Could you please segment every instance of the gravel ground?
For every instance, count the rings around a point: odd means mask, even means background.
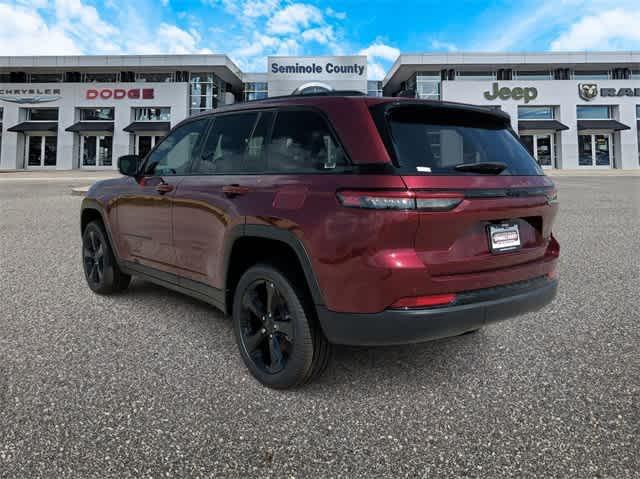
[[[541,312],[487,327],[479,333],[420,345],[386,348],[338,348],[327,374],[301,391],[279,392],[263,388],[248,375],[239,358],[228,320],[207,305],[138,280],[122,296],[97,297],[85,286],[79,259],[79,198],[70,196],[68,183],[1,183],[0,188],[0,477],[165,477],[169,476],[268,477],[600,477],[623,478],[640,477],[640,312],[640,178],[557,178],[562,201],[556,234],[562,243],[561,286],[557,301]]]

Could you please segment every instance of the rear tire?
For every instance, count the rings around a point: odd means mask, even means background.
[[[98,221],[91,221],[85,228],[82,238],[82,251],[83,269],[87,283],[91,290],[98,294],[108,295],[125,290],[128,286],[132,276],[122,273],[118,266],[112,249],[103,225]]]
[[[234,332],[242,359],[253,376],[263,384],[271,388],[284,389],[299,386],[312,380],[324,372],[329,362],[331,354],[331,347],[316,321],[313,304],[295,279],[295,275],[269,264],[257,264],[246,271],[241,277],[235,290],[232,315]]]

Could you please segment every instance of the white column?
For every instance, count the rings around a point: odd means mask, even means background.
[[[620,155],[615,156],[620,160],[615,166],[624,169],[640,169],[638,150],[638,142],[636,110],[636,103],[628,102],[619,104],[619,121],[624,124],[630,127],[630,130],[621,130],[619,135],[620,141]]]
[[[7,129],[14,126],[20,122],[19,113],[19,108],[17,104],[12,104],[4,101],[1,105],[3,109],[2,134],[2,141],[0,155],[0,169],[14,169],[23,168],[23,155],[20,155],[20,150],[24,151],[19,145],[20,142],[24,142],[24,135],[16,132],[8,132]]]

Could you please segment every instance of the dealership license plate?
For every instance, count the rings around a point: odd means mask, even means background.
[[[521,242],[518,225],[514,223],[503,223],[501,224],[490,224],[488,227],[488,231],[490,248],[492,253],[499,253],[511,251],[519,249],[521,246]]]

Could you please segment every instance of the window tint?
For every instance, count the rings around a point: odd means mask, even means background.
[[[258,117],[258,113],[243,113],[238,114],[219,116],[214,119],[214,123],[203,148],[201,157],[193,168],[193,173],[200,174],[221,174],[246,171],[251,168],[248,163],[259,161],[261,156],[263,139],[256,144],[256,140],[250,140],[252,131]]]
[[[145,175],[158,175],[162,176],[179,175],[184,175],[188,172],[190,163],[205,131],[209,120],[204,119],[186,123],[174,131],[151,153],[146,163],[145,170]]]
[[[320,114],[310,111],[282,111],[277,114],[271,142],[268,149],[268,170],[276,172],[312,172],[329,171],[347,164],[344,153],[333,137],[326,122]]]
[[[525,148],[500,119],[473,112],[455,112],[443,110],[430,111],[423,108],[397,108],[392,110],[389,122],[399,168],[404,172],[416,174],[424,173],[454,175],[479,173],[461,172],[455,169],[456,165],[473,163],[496,162],[506,163],[507,167],[501,174],[506,175],[538,175],[543,173]]]

